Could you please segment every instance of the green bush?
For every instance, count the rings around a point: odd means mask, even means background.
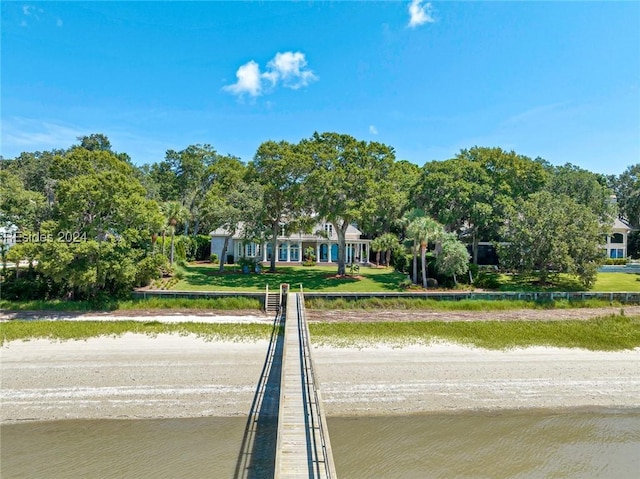
[[[192,237],[193,249],[193,259],[188,259],[191,261],[205,261],[210,258],[211,242],[211,238],[207,235],[199,235]]]
[[[136,282],[137,286],[146,286],[150,284],[152,280],[161,278],[168,270],[168,260],[164,255],[156,254],[157,255],[147,256],[138,263],[138,267],[136,275]]]
[[[407,252],[403,250],[399,250],[394,252],[391,263],[395,270],[401,273],[405,274],[409,274],[412,267],[412,254]]]
[[[192,251],[192,246],[191,238],[183,236],[175,236],[174,239],[175,260],[181,260],[186,261],[188,257]]]
[[[629,259],[625,258],[607,258],[604,264],[609,265],[626,265]]]
[[[474,286],[479,288],[488,289],[498,289],[500,286],[500,276],[497,272],[493,271],[485,270],[480,270],[474,279]]]
[[[0,285],[0,289],[2,293],[2,299],[7,300],[25,300],[48,299],[61,296],[62,292],[60,286],[56,284],[49,278],[40,273],[33,271],[21,271],[18,278],[15,277],[15,270],[8,270],[4,280]]]
[[[220,261],[219,260],[218,254],[215,253],[210,255],[210,262],[216,264]]]

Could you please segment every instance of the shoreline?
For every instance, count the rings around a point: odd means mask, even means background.
[[[542,347],[497,351],[439,342],[428,345],[393,347],[383,344],[365,348],[314,346],[314,359],[328,417],[380,416],[444,413],[580,409],[640,409],[640,348],[619,352],[592,352],[584,350]],[[102,337],[85,340],[58,342],[47,340],[11,341],[0,348],[0,368],[2,384],[0,424],[77,419],[143,419],[247,416],[267,351],[267,340],[251,342],[209,341],[195,337],[162,334],[155,337],[128,333],[121,337]]]

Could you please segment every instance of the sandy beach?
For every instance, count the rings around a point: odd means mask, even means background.
[[[118,338],[95,338],[84,341],[53,342],[48,340],[12,341],[0,348],[2,405],[0,420],[4,423],[66,419],[199,417],[247,415],[267,351],[267,342],[210,342],[191,336],[161,335],[155,337],[127,334]],[[486,409],[562,408],[585,407],[640,408],[640,349],[621,352],[590,352],[576,349],[532,348],[504,351],[491,351],[445,343],[397,348],[382,345],[360,349],[323,346],[315,348],[314,354],[327,414],[331,416],[384,415]]]

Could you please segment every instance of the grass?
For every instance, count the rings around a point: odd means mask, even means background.
[[[313,343],[345,347],[361,347],[382,343],[398,346],[413,344],[426,344],[440,340],[498,350],[517,347],[546,346],[573,348],[582,348],[595,351],[608,351],[627,350],[640,347],[640,316],[611,315],[606,317],[581,321],[570,320],[535,322],[524,321],[502,322],[493,321],[481,322],[317,323],[309,326]],[[117,337],[129,332],[154,336],[160,334],[195,335],[206,340],[254,341],[268,338],[272,329],[271,325],[257,324],[170,323],[125,321],[14,321],[0,323],[0,344],[10,341],[40,338],[54,340],[83,340],[93,337],[108,336]]]
[[[313,298],[308,298],[304,301],[308,309],[323,310],[423,310],[446,311],[499,311],[523,309],[560,309],[583,308],[597,308],[623,305],[619,303],[593,299],[573,301],[562,299],[550,301],[498,300],[467,299],[456,301],[447,301],[422,298],[373,298],[351,299],[339,298],[335,299]]]
[[[621,315],[612,315],[605,317],[583,321],[569,320],[536,322],[524,321],[502,322],[495,321],[481,322],[419,322],[355,323],[319,323],[310,325],[310,332],[314,343],[345,347],[363,347],[380,343],[402,346],[412,344],[428,344],[434,341],[441,340],[484,348],[501,350],[519,347],[542,346],[573,348],[581,348],[594,351],[609,351],[628,350],[640,347],[640,316],[628,317]]]
[[[136,333],[154,336],[160,334],[195,335],[209,341],[219,340],[242,341],[254,341],[260,339],[268,339],[272,329],[272,325],[236,323],[226,324],[184,322],[186,323],[161,323],[157,321],[144,322],[134,321],[28,321],[15,320],[8,322],[0,323],[0,344],[10,341],[36,339],[63,340],[85,340],[93,337],[108,336],[117,337],[127,333]]]
[[[316,266],[312,267],[294,266],[279,266],[276,273],[244,274],[232,266],[223,274],[218,273],[217,265],[205,264],[191,264],[182,269],[185,276],[170,289],[188,291],[263,291],[268,283],[274,289],[281,283],[288,283],[295,287],[302,283],[305,290],[311,292],[384,292],[405,291],[398,285],[405,279],[404,275],[389,268],[379,268],[361,267],[359,276],[335,277],[336,266]],[[544,287],[536,284],[537,278],[531,276],[502,274],[497,276],[499,291],[531,292],[536,291],[554,291],[571,292],[586,291],[576,278],[562,274],[554,279],[554,284]],[[597,292],[634,291],[640,290],[640,275],[625,273],[598,273],[596,284],[588,291]]]
[[[541,291],[574,292],[586,291],[597,292],[613,292],[630,291],[628,292],[640,291],[640,274],[624,273],[612,273],[602,272],[597,274],[596,282],[590,289],[586,289],[576,278],[565,274],[561,274],[554,278],[552,284],[543,287],[537,283],[537,277],[526,275],[518,275],[496,274],[496,278],[499,284],[497,290],[508,292],[512,291],[529,292]]]
[[[28,301],[12,301],[0,300],[0,310],[23,311],[85,312],[98,311],[162,310],[191,310],[200,311],[223,310],[254,310],[258,311],[262,308],[260,300],[254,298],[236,297],[222,297],[218,298],[199,298],[195,299],[183,298],[155,298],[124,300],[115,300],[106,305],[104,304],[97,305],[87,301],[64,301],[60,300],[42,301],[38,300]]]
[[[640,274],[622,273],[598,273],[596,282],[592,290],[602,292],[631,291],[640,291]]]
[[[264,291],[267,284],[274,289],[278,288],[281,283],[289,283],[294,289],[301,283],[306,291],[321,292],[376,292],[403,291],[398,284],[406,277],[390,268],[378,268],[360,267],[359,276],[336,277],[337,266],[314,266],[310,267],[296,266],[279,266],[276,273],[271,273],[264,271],[260,274],[245,274],[233,270],[220,274],[216,266],[207,264],[191,264],[184,267],[184,277],[171,289],[186,291],[244,291],[249,292]]]

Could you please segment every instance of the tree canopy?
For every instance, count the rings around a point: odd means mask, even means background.
[[[420,250],[423,286],[427,286],[427,251],[433,246],[437,273],[455,278],[465,273],[469,259],[464,243],[471,244],[473,261],[477,263],[480,240],[499,244],[501,266],[517,271],[537,275],[543,284],[561,272],[576,275],[586,286],[594,282],[597,266],[603,262],[603,239],[616,214],[640,228],[640,165],[631,165],[619,176],[605,177],[570,164],[559,166],[494,147],[471,147],[444,161],[431,161],[421,167],[404,160],[396,161],[394,148],[379,142],[369,142],[335,132],[316,133],[295,143],[269,140],[260,145],[251,161],[246,164],[233,155],[220,155],[211,144],[194,144],[179,150],[170,149],[155,163],[137,166],[126,153],[114,152],[108,136],[98,133],[82,136],[70,148],[39,152],[24,152],[13,159],[0,159],[0,226],[14,225],[39,240],[16,245],[9,256],[32,265],[19,281],[31,281],[30,294],[69,297],[91,297],[122,293],[159,275],[174,258],[174,235],[196,236],[201,229],[226,231],[226,243],[237,232],[247,241],[272,241],[271,269],[275,268],[277,237],[284,226],[290,232],[305,231],[319,221],[331,223],[338,238],[337,274],[346,274],[346,232],[350,225],[357,226],[367,238],[375,238],[372,248],[390,262],[391,252],[408,268],[408,254],[414,253],[414,282],[418,281],[417,254]],[[167,254],[163,238],[169,233],[172,246]],[[164,247],[159,251],[155,242],[162,234]],[[630,253],[639,240],[630,238]]]

